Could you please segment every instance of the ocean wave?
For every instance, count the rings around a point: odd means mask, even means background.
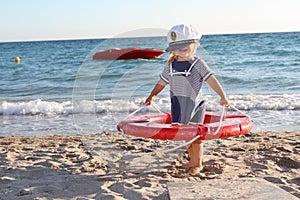
[[[3,115],[50,115],[65,114],[69,114],[73,110],[71,101],[60,102],[50,101],[44,101],[40,99],[36,99],[38,100],[26,101],[16,101],[18,102],[10,101],[5,101],[1,102],[0,107],[0,114]]]
[[[0,115],[60,115],[83,114],[107,114],[130,113],[142,106],[146,97],[139,96],[131,99],[103,99],[95,100],[65,101],[53,101],[40,99],[27,101],[0,101]],[[228,95],[231,104],[241,110],[248,111],[272,111],[295,110],[300,110],[300,94],[269,95],[246,94],[248,95]],[[219,99],[216,95],[206,95],[205,98],[207,101],[207,110],[210,111],[220,110]],[[169,97],[164,96],[162,97],[158,97],[155,101],[159,108],[163,111],[168,111],[170,107]]]
[[[275,94],[267,95],[250,94],[246,95],[230,95],[229,98],[232,103],[236,105],[239,109],[246,110],[272,110],[276,111],[285,110],[300,110],[300,94],[287,94],[279,95]]]

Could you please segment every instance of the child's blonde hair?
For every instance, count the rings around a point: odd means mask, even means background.
[[[171,51],[169,54],[168,62],[169,66],[175,59],[176,61],[177,55],[175,53],[175,51]],[[200,45],[200,44],[199,42],[195,42],[191,44],[193,49],[192,48],[191,56],[194,56],[196,53],[197,49]]]
[[[169,65],[176,59],[177,55],[176,56],[174,51],[171,51],[169,54],[168,63]]]

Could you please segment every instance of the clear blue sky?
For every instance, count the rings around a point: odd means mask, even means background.
[[[192,24],[204,34],[235,33],[270,32],[300,31],[300,0],[188,0],[82,0],[0,0],[0,42],[7,41],[41,40],[58,39],[96,38],[111,37],[130,31],[138,29],[150,28],[167,30],[173,25],[180,23],[187,23]]]

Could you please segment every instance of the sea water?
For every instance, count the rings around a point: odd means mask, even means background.
[[[148,59],[105,61],[93,60],[92,55],[97,51],[115,48],[122,48],[137,47],[142,48],[165,49],[167,44],[165,37],[143,37],[139,38],[120,38],[81,40],[45,41],[0,43],[0,135],[43,135],[66,134],[91,134],[105,131],[116,132],[116,124],[132,112],[140,108],[156,83],[168,57],[167,52],[157,59]],[[291,32],[287,33],[233,34],[225,35],[204,35],[200,41],[201,45],[196,54],[203,58],[212,69],[224,88],[232,105],[253,118],[254,124],[253,131],[300,131],[300,32]],[[207,111],[221,112],[219,98],[205,83],[202,92],[207,101]],[[170,111],[170,105],[168,87],[155,100],[155,104],[163,111]],[[143,109],[143,112],[156,112],[152,107]],[[15,62],[16,55],[21,59],[20,63]],[[233,109],[227,109],[227,113],[235,113]]]

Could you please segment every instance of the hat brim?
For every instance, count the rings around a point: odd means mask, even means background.
[[[193,43],[195,42],[187,42],[189,43],[179,44],[169,45],[168,49],[167,47],[166,50],[168,52],[175,51],[176,50],[187,47],[188,46]]]

